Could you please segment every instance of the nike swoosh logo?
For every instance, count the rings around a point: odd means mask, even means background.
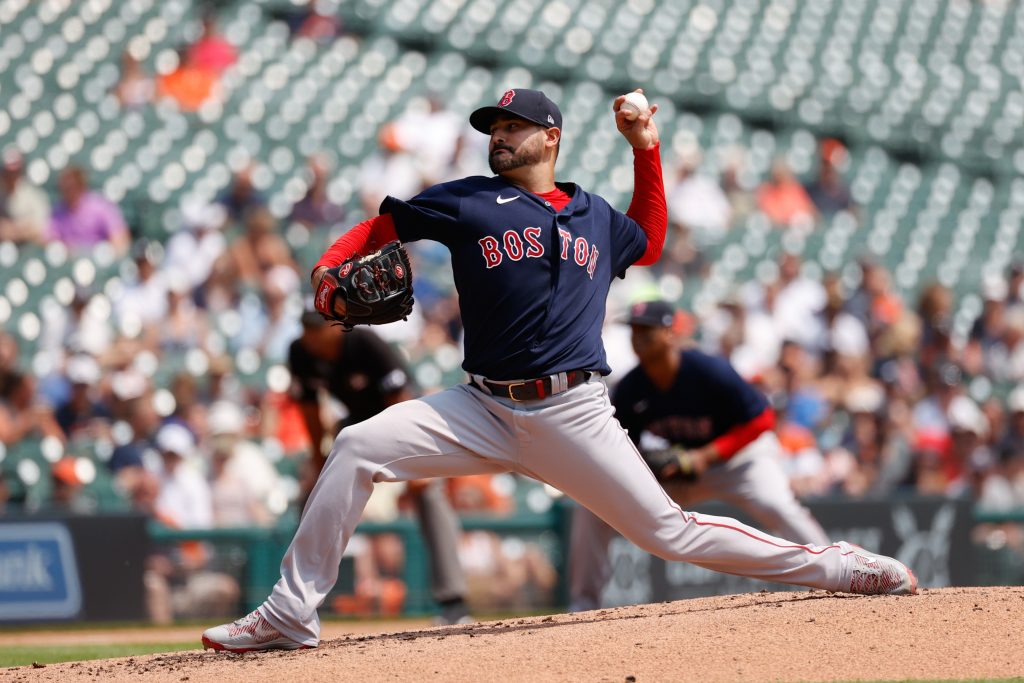
[[[509,198],[503,198],[500,194],[496,199],[497,204],[505,204],[520,198],[519,194]]]

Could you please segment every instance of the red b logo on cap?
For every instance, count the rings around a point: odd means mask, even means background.
[[[515,95],[515,91],[511,89],[504,93],[499,103],[498,107],[506,107],[510,104]]]

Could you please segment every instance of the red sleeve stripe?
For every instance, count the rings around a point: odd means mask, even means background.
[[[713,441],[716,448],[722,459],[727,459],[752,442],[765,432],[774,428],[775,422],[775,414],[772,408],[768,407],[760,414],[751,420],[734,428]]]

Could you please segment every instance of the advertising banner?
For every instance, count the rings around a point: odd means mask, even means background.
[[[972,507],[969,501],[940,498],[909,498],[907,499],[810,502],[807,506],[833,539],[851,542],[870,550],[895,557],[913,569],[922,587],[938,587],[974,584],[973,550],[969,536],[972,525]],[[620,537],[613,540],[609,550],[614,574],[603,595],[603,605],[614,606],[756,591],[807,590],[802,588],[744,578],[715,572],[684,563],[667,562],[647,554]],[[706,504],[695,508],[700,512],[731,517],[750,523],[732,508],[721,504]]]

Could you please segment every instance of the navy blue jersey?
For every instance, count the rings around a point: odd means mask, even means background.
[[[640,226],[601,198],[572,185],[558,184],[572,199],[560,212],[537,196],[519,189],[500,177],[477,176],[434,186],[406,203],[388,196],[381,205],[381,213],[390,213],[402,242],[429,239],[442,243],[451,251],[454,280],[458,292],[465,335],[464,370],[498,380],[529,378],[575,369],[610,372],[600,336],[610,282],[644,254],[648,241]]]
[[[663,392],[658,389],[640,366],[633,369],[620,381],[612,397],[617,417],[635,443],[639,444],[641,431],[647,431],[683,448],[701,448],[739,425],[749,422],[770,407],[767,398],[741,378],[726,360],[694,350],[681,351],[681,365],[672,387]]]

